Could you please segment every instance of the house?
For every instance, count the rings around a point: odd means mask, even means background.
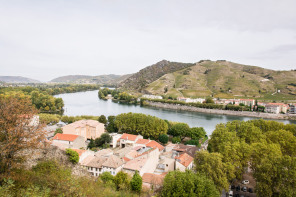
[[[108,159],[108,157],[99,157],[93,156],[89,162],[85,165],[87,168],[88,172],[89,172],[94,176],[98,176],[103,173],[103,169],[102,167],[103,163],[107,161]]]
[[[173,151],[173,154],[178,155],[182,155],[180,154],[186,153],[192,157],[194,157],[196,152],[199,149],[195,146],[191,145],[175,144],[169,144],[165,147],[165,151],[168,152]]]
[[[168,172],[176,170],[175,169],[175,159],[164,156],[161,155],[160,158],[159,162],[155,171],[153,172],[156,174],[163,174],[164,172]]]
[[[110,134],[111,138],[110,145],[112,148],[116,148],[119,140],[121,138],[122,134],[112,133]]]
[[[246,106],[254,106],[255,104],[255,100],[253,99],[239,99],[239,104],[244,104]]]
[[[268,104],[265,106],[265,110],[268,114],[269,113],[279,114],[280,112],[280,106],[278,105],[272,105]]]
[[[77,148],[75,149],[85,148],[86,146],[84,137],[78,135],[66,134],[57,133],[54,137],[52,141],[52,145],[58,146],[58,147],[62,149],[71,148]]]
[[[93,139],[98,138],[105,132],[104,124],[99,122],[95,120],[80,120],[73,123],[67,125],[63,127],[62,128],[64,134],[70,134],[82,136],[86,139],[85,140],[93,138]]]
[[[163,97],[161,96],[154,95],[150,95],[144,94],[146,95],[142,95],[142,98],[153,99],[163,99]]]
[[[102,164],[102,169],[103,171],[101,172],[109,172],[113,175],[115,175],[120,171],[121,171],[122,168],[124,164],[123,160],[118,157],[114,155],[112,155],[108,157],[106,161]]]
[[[142,184],[143,182],[142,187],[145,188],[152,189],[156,189],[160,188],[163,184],[163,183],[165,176],[166,175],[159,175],[151,173],[144,173],[142,177]]]
[[[296,114],[296,105],[290,105],[290,108],[289,113],[292,114]]]
[[[139,139],[139,141],[138,139],[134,145],[134,147],[140,146],[144,147],[157,148],[158,148],[161,153],[164,149],[164,147],[160,144],[157,142],[153,140],[147,139]]]
[[[143,139],[143,136],[139,135],[135,135],[123,133],[124,134],[120,137],[119,141],[119,145],[122,149],[123,148],[127,146],[133,146],[136,142],[139,139]]]
[[[157,148],[149,148],[149,149],[139,155],[135,158],[127,162],[123,167],[123,171],[131,175],[133,175],[137,170],[141,176],[145,173],[153,173],[155,170],[157,166],[159,158],[159,149]]]
[[[193,165],[193,159],[194,161],[193,157],[192,157],[186,153],[185,153],[181,154],[182,155],[176,157],[175,170],[179,169],[179,170],[184,172],[184,171],[192,169]]]

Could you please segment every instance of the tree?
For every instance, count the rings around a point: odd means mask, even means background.
[[[95,146],[95,141],[91,138],[89,143],[87,147],[89,149],[91,149],[95,147],[96,145]]]
[[[172,138],[172,143],[176,144],[174,143],[180,143],[181,142],[181,138],[177,136]]]
[[[129,185],[128,174],[122,171],[121,171],[117,173],[113,180],[113,181],[115,184],[118,190],[121,189],[128,189],[129,187]]]
[[[26,98],[22,98],[10,96],[5,97],[0,95],[0,171],[10,171],[10,169],[17,166],[20,162],[25,160],[26,156],[25,150],[38,147],[45,143],[45,133],[43,129],[44,125],[38,124],[39,125],[32,124],[32,120],[33,120],[38,111],[33,107],[30,99]]]
[[[58,134],[56,133],[61,133],[62,135],[63,132],[61,128],[57,128],[55,131],[54,135]]]
[[[106,144],[110,143],[111,139],[112,139],[110,135],[107,133],[103,133],[100,137],[95,139],[95,145],[96,147],[100,147],[104,145],[105,144]]]
[[[106,128],[109,133],[114,133],[118,132],[118,129],[115,124],[115,116],[108,116],[108,123]]]
[[[159,141],[163,144],[167,144],[168,142],[169,137],[165,134],[163,134],[159,136]]]
[[[211,98],[213,97],[207,97],[205,101],[207,103],[214,103],[213,99]]]
[[[77,164],[79,161],[79,154],[75,151],[71,149],[66,149],[66,153],[69,157],[69,159],[73,164]]]
[[[201,174],[195,174],[194,172],[190,171],[183,172],[177,171],[170,171],[165,177],[161,194],[162,197],[167,197],[171,196],[180,197],[216,197],[220,196],[219,191],[216,189],[214,184],[212,180],[208,179],[205,175]]]
[[[217,188],[221,193],[222,189],[223,189],[227,190],[228,188],[229,182],[227,182],[235,177],[234,172],[234,166],[233,166],[229,163],[223,163],[222,160],[222,155],[219,153],[210,153],[206,151],[200,151],[196,152],[195,162],[196,166],[196,171],[202,174],[206,174],[208,178],[212,179]]]
[[[189,128],[188,124],[184,123],[177,123],[175,124],[170,128],[169,133],[170,135],[177,136],[188,136],[190,130],[190,126]]]
[[[101,115],[98,120],[99,122],[105,124],[106,126],[107,121],[106,117],[103,115]]]
[[[113,177],[114,178],[112,174],[111,176],[111,173],[107,171],[105,172],[103,172],[100,176],[101,180],[105,183],[110,182],[108,181],[113,181]]]
[[[138,171],[136,171],[132,178],[132,181],[131,179],[130,184],[132,191],[136,191],[136,192],[140,193],[142,188],[142,178],[138,173]]]
[[[205,137],[206,133],[203,127],[194,127],[190,128],[190,131],[188,133],[190,134],[186,137],[189,137],[193,139],[193,140],[197,140],[201,139]]]

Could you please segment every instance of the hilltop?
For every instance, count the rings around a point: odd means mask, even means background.
[[[41,83],[40,81],[33,79],[20,76],[0,76],[0,81],[8,83]]]
[[[171,62],[166,60],[162,60],[162,61],[147,67],[132,75],[125,80],[120,83],[121,88],[128,90],[129,90],[143,91],[147,85],[153,82],[162,76],[168,73],[174,72],[178,70],[186,68],[195,65],[191,63],[185,63]]]
[[[130,76],[131,75],[117,75],[112,74],[108,75],[91,76],[87,75],[72,75],[62,76],[54,79],[49,82],[62,83],[67,83],[86,84],[102,84],[115,85]]]
[[[180,96],[196,98],[197,97],[204,97],[212,95],[215,97],[225,98],[242,97],[240,98],[251,97],[278,100],[278,99],[295,100],[296,94],[296,71],[276,71],[255,66],[244,65],[223,60],[217,61],[212,61],[206,60],[193,64],[173,63],[174,67],[169,61],[162,61],[154,65],[145,68],[130,77],[122,83],[122,87],[127,87],[128,84],[131,91],[161,95],[176,97]],[[167,70],[161,70],[164,66]]]

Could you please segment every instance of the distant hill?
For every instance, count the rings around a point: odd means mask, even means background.
[[[124,89],[130,90],[143,91],[147,85],[151,83],[159,78],[164,75],[175,71],[189,67],[195,65],[191,63],[185,63],[171,62],[166,60],[162,60],[162,61],[147,67],[132,75],[125,80],[120,83],[120,86]]]
[[[104,84],[115,85],[130,76],[131,75],[117,75],[111,74],[109,75],[90,76],[86,75],[71,75],[59,77],[52,80],[49,82],[62,83],[67,83],[86,84]]]
[[[245,97],[259,98],[279,100],[279,99],[292,100],[296,100],[296,71],[277,71],[266,69],[260,67],[244,65],[222,60],[218,61],[211,61],[208,60],[193,64],[171,63],[167,61],[162,61],[154,65],[145,68],[133,75],[122,83],[123,87],[130,87],[135,91],[160,95],[165,95],[175,97],[181,96],[188,97],[204,97],[212,95],[216,97],[224,98]]]
[[[40,81],[33,79],[28,78],[20,76],[0,76],[0,81],[8,83],[40,83]]]

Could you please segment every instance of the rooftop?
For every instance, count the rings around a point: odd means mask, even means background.
[[[103,166],[112,168],[116,168],[115,169],[124,164],[123,160],[122,160],[118,157],[114,155],[112,155],[101,165]]]
[[[86,150],[76,149],[71,149],[73,150],[79,154],[80,157],[85,151],[86,153]]]
[[[70,141],[74,141],[78,136],[79,135],[68,134],[64,134],[58,133],[54,136],[53,140],[57,140]]]
[[[131,141],[135,141],[138,136],[136,135],[128,134],[124,133],[121,137],[120,139],[130,140]]]
[[[158,148],[160,152],[161,151],[165,148],[162,146],[162,145],[153,140],[150,141],[150,142],[146,144],[147,147]]]
[[[182,165],[186,167],[190,165],[189,164],[193,162],[194,158],[193,160],[193,157],[192,157],[186,153],[181,154],[180,156],[176,157],[177,161],[182,164]]]
[[[147,160],[147,158],[141,157],[142,158],[137,158],[133,160],[128,161],[124,166],[123,168],[136,171],[136,170],[139,171],[140,171],[142,167],[143,167]]]
[[[77,121],[73,123],[66,125],[67,126],[71,126],[75,128],[81,127],[85,127],[87,125],[93,127],[95,127],[99,125],[104,125],[104,124],[99,122],[95,120],[80,120],[78,121]]]
[[[98,157],[94,156],[96,157],[92,158],[90,162],[86,164],[86,166],[98,168],[101,168],[103,163],[109,158],[103,157]]]
[[[136,143],[137,144],[143,144],[144,145],[150,142],[150,140],[148,139],[138,139]]]
[[[164,175],[160,175],[149,173],[144,173],[142,177],[142,179],[143,183],[147,183],[151,184],[160,185],[162,184],[165,176]]]

